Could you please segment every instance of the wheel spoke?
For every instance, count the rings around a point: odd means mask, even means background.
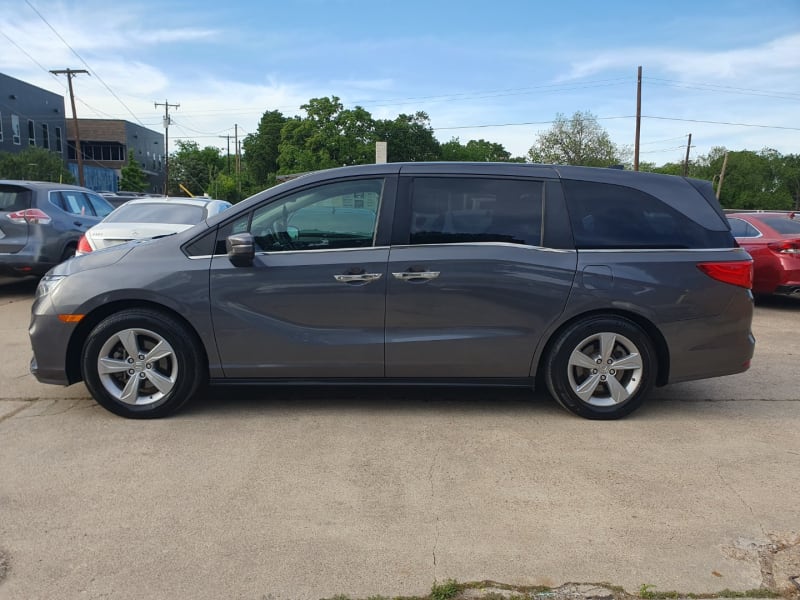
[[[98,374],[108,374],[124,372],[128,370],[131,366],[125,361],[105,357],[98,360]]]
[[[626,370],[639,369],[643,367],[641,356],[637,353],[632,353],[614,362],[613,367],[618,370]]]
[[[616,343],[617,338],[616,334],[608,332],[600,333],[600,352],[603,363],[606,364],[611,357]]]
[[[625,401],[629,396],[627,389],[614,377],[609,377],[607,380],[609,391],[614,403],[618,404]]]
[[[138,343],[136,334],[133,330],[124,330],[117,335],[119,339],[129,356],[130,356],[137,360],[139,352]]]
[[[151,369],[152,370],[145,371],[146,377],[163,395],[171,391],[174,385],[174,381],[171,379]]]
[[[124,387],[120,396],[120,400],[129,404],[137,404],[140,377],[134,375],[129,378]]]
[[[173,351],[170,345],[163,340],[161,340],[145,355],[145,360],[148,362],[156,362],[164,358],[172,356]]]
[[[569,361],[569,367],[581,367],[587,369],[593,369],[597,367],[596,360],[577,349],[571,354]]]
[[[590,376],[573,391],[585,402],[591,398],[600,382],[600,374],[595,374]]]

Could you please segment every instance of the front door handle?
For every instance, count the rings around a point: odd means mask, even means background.
[[[382,275],[381,273],[363,273],[361,274],[340,274],[334,275],[335,280],[339,282],[352,284],[353,283],[368,283],[380,279]]]
[[[436,271],[421,271],[417,272],[413,271],[407,271],[403,272],[395,272],[391,274],[398,280],[411,282],[420,281],[426,281],[435,279],[439,277],[440,272]]]

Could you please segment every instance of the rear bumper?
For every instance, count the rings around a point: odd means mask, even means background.
[[[0,253],[0,275],[11,276],[23,276],[32,275],[41,276],[58,263],[52,260],[42,260],[42,256],[27,252],[23,248],[23,251],[16,253]]]

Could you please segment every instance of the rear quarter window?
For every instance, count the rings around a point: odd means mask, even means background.
[[[730,231],[710,231],[652,195],[627,186],[574,180],[564,180],[563,185],[576,248],[581,249],[682,249],[705,248],[730,248],[736,246]]]

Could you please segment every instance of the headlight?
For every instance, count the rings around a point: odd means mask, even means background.
[[[37,298],[51,293],[55,288],[66,276],[64,275],[45,275],[40,281],[37,287],[36,294]]]

